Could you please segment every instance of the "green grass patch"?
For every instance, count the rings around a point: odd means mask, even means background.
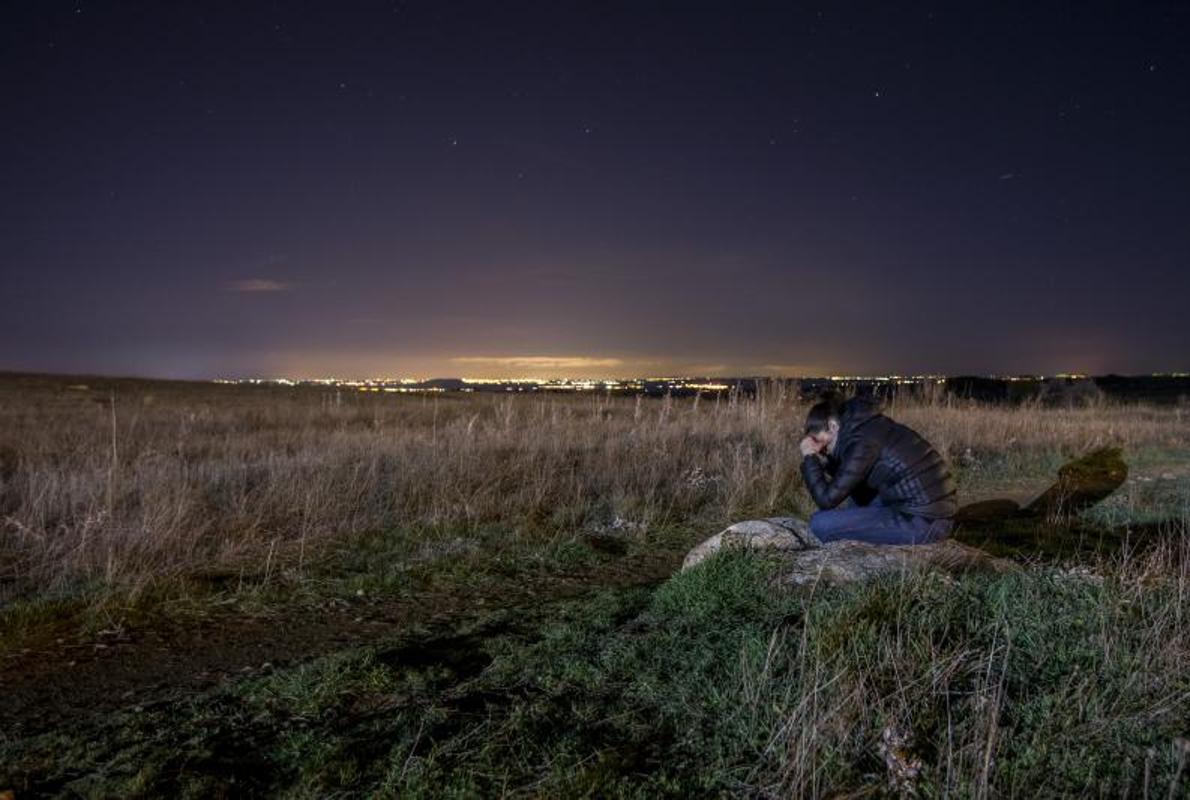
[[[404,528],[366,533],[322,547],[303,560],[290,556],[268,567],[257,558],[239,568],[225,568],[195,573],[163,576],[134,587],[97,581],[80,582],[0,605],[0,645],[11,650],[37,646],[58,637],[84,640],[100,631],[192,623],[226,613],[266,615],[297,612],[333,600],[376,602],[414,600],[428,592],[465,594],[498,593],[503,585],[547,582],[560,575],[584,574],[610,562],[670,548],[676,552],[689,546],[693,534],[688,529],[664,528],[642,536],[621,536],[613,553],[595,547],[582,535],[556,535],[550,538],[519,534],[517,530],[495,525]]]
[[[583,599],[479,616],[464,626],[416,630],[387,644],[329,656],[152,710],[129,711],[73,731],[0,745],[0,783],[28,791],[96,796],[261,791],[288,796],[470,797],[509,794],[604,797],[812,794],[888,787],[889,774],[881,744],[886,729],[902,737],[905,763],[921,763],[913,784],[924,796],[992,794],[1070,795],[1139,794],[1147,772],[1150,792],[1169,793],[1181,757],[1174,741],[1190,727],[1190,608],[1175,587],[1158,584],[1140,591],[1112,580],[1096,583],[1049,570],[1002,576],[969,576],[955,583],[930,577],[879,580],[807,596],[776,590],[768,583],[772,563],[754,553],[724,554],[655,588],[602,592]]]

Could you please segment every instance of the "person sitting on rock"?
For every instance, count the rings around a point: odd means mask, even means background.
[[[882,414],[880,401],[869,397],[854,397],[844,402],[833,396],[816,403],[808,413],[800,448],[803,457],[801,470],[807,489],[820,510],[810,516],[810,531],[822,542],[848,538],[878,544],[916,544],[940,541],[950,535],[957,506],[955,486],[944,458],[920,434]]]

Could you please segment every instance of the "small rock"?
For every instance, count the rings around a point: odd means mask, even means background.
[[[922,762],[920,758],[913,754],[910,734],[890,726],[883,729],[881,740],[877,748],[886,765],[889,788],[901,795],[916,796],[915,782],[921,774]]]
[[[968,446],[959,457],[959,462],[963,467],[972,468],[980,466],[980,460],[974,453],[972,449]]]

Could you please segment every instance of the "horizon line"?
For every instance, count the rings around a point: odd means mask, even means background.
[[[827,380],[831,381],[946,380],[972,377],[994,379],[1037,379],[1058,378],[1079,379],[1109,377],[1183,378],[1190,377],[1190,371],[1121,372],[1087,373],[1083,372],[1021,373],[998,372],[990,373],[965,372],[947,373],[825,374],[786,375],[766,373],[727,375],[713,375],[693,373],[638,376],[520,376],[496,377],[435,375],[428,377],[394,376],[372,376],[364,377],[342,376],[299,377],[280,375],[255,375],[236,377],[170,377],[125,373],[55,372],[0,369],[1,377],[47,377],[85,379],[173,381],[199,383],[323,383],[362,384],[395,383],[417,384],[438,381],[454,381],[473,384],[558,383],[618,383],[698,380],[715,381],[772,380]]]

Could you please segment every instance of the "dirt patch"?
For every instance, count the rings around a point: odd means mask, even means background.
[[[123,707],[148,706],[180,693],[205,690],[233,677],[240,677],[391,637],[414,624],[453,626],[463,619],[500,608],[512,608],[577,597],[605,588],[650,585],[667,579],[679,566],[685,550],[663,549],[618,559],[581,572],[534,576],[481,591],[432,591],[399,601],[353,601],[318,610],[305,607],[252,616],[226,612],[191,625],[162,625],[130,631],[115,640],[105,635],[70,641],[64,639],[0,658],[5,702],[0,707],[0,730],[16,738],[42,733]],[[458,669],[476,668],[467,662],[476,649],[446,637],[389,653],[387,658],[456,660]]]

